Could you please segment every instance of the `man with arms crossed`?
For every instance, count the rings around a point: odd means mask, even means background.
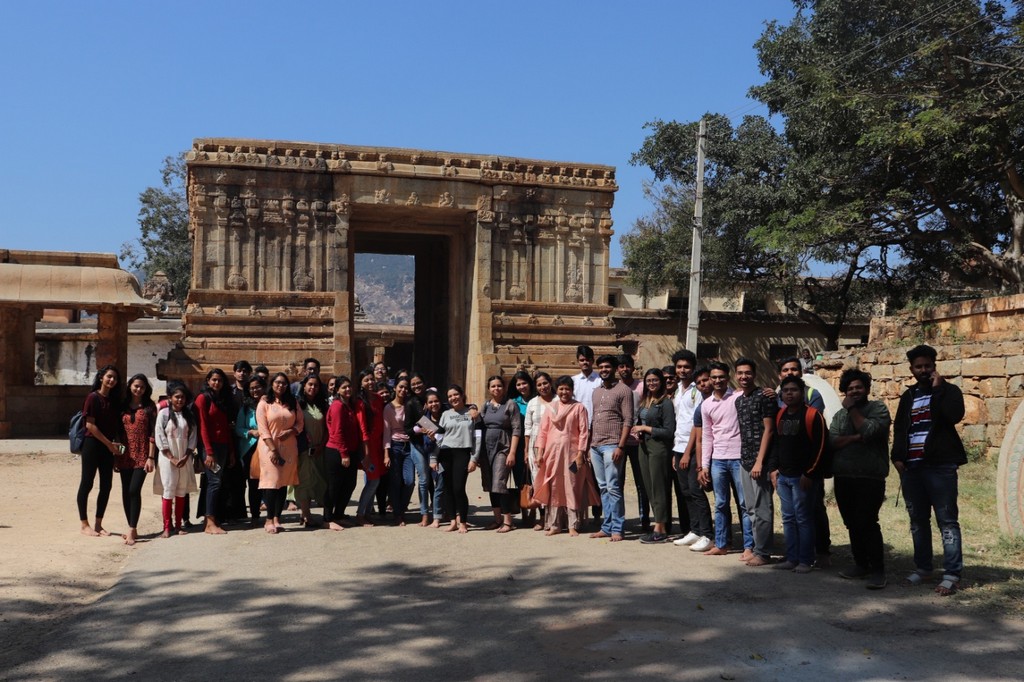
[[[623,539],[624,518],[623,481],[625,457],[625,444],[634,421],[633,392],[618,380],[615,373],[618,358],[610,355],[604,355],[597,359],[597,371],[603,384],[594,391],[590,453],[592,465],[602,498],[603,518],[601,528],[598,532],[591,534],[590,538],[610,538],[613,543]]]
[[[673,464],[687,509],[690,523],[687,534],[673,542],[678,546],[689,546],[692,551],[707,551],[712,545],[713,530],[708,499],[698,480],[699,458],[695,456],[695,440],[699,438],[699,429],[694,429],[694,417],[704,397],[700,384],[708,391],[710,385],[706,368],[700,376],[695,376],[696,357],[690,350],[676,351],[672,358],[679,383],[673,400],[676,413],[676,428],[673,446]]]

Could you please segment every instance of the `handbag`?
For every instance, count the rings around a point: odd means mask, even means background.
[[[527,483],[522,485],[520,489],[520,505],[522,510],[531,510],[539,508],[541,505],[533,499],[533,486]]]
[[[193,452],[191,456],[193,466],[193,470],[195,474],[202,474],[205,470],[205,460],[199,456],[198,452]]]

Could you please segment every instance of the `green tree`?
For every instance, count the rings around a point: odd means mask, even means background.
[[[142,271],[147,279],[159,270],[165,272],[174,290],[175,297],[182,303],[186,298],[191,285],[192,241],[189,233],[188,206],[185,189],[186,181],[185,152],[173,156],[169,156],[164,159],[161,171],[162,187],[148,187],[139,194],[140,207],[138,219],[140,230],[140,236],[136,243],[126,242],[122,247],[121,256],[132,268]]]
[[[815,186],[814,202],[802,209],[800,219],[829,232],[853,225],[867,243],[893,250],[922,289],[955,282],[1009,291],[1024,291],[1024,181],[1020,176],[1024,145],[1024,48],[1020,0],[1012,13],[1003,3],[971,0],[923,0],[911,3],[893,0],[796,0],[797,14],[789,25],[770,24],[756,45],[767,82],[752,89],[752,94],[784,119],[786,139],[795,151],[801,174]]]

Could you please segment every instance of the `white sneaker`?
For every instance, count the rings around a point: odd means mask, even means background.
[[[706,537],[700,537],[695,543],[690,546],[690,550],[696,552],[703,552],[710,549],[713,545],[712,540]]]
[[[693,544],[699,540],[700,536],[695,533],[691,532],[681,538],[674,540],[673,544],[677,546],[688,546]]]

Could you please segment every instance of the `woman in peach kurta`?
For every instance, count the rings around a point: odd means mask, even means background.
[[[544,411],[537,440],[537,457],[539,476],[534,489],[534,499],[547,507],[547,535],[559,534],[563,523],[567,523],[571,537],[578,535],[580,523],[585,519],[587,507],[600,503],[589,462],[586,456],[589,433],[587,412],[583,405],[573,399],[573,382],[571,377],[563,376],[556,381],[557,412]]]
[[[303,412],[298,407],[295,396],[291,392],[287,375],[279,373],[272,378],[271,391],[259,401],[256,411],[256,420],[260,438],[257,451],[259,487],[262,491],[267,510],[266,532],[277,533],[281,526],[280,515],[284,505],[287,486],[299,484],[297,435],[304,430]]]

